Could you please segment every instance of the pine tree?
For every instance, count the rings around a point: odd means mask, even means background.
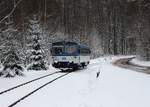
[[[4,75],[6,77],[13,77],[17,75],[21,75],[20,76],[24,74],[22,73],[23,69],[21,65],[20,67],[20,59],[18,55],[16,54],[18,53],[14,53],[16,52],[12,49],[13,50],[8,51],[4,61],[3,63],[4,69],[3,67],[2,75]]]
[[[18,31],[14,29],[12,25],[12,22],[9,22],[8,24],[8,28],[4,31],[2,33],[3,36],[7,38],[3,38],[4,41],[3,42],[1,46],[2,53],[1,53],[3,58],[1,60],[3,67],[3,69],[0,74],[1,76],[3,75],[5,77],[15,77],[17,75],[23,75],[22,70],[23,72],[23,67],[21,65],[22,62],[21,61],[19,54],[18,50],[17,52],[19,44],[16,39],[17,32]]]
[[[42,30],[40,29],[40,25],[37,15],[33,15],[33,19],[30,19],[29,22],[29,27],[28,31],[31,37],[31,44],[29,45],[32,49],[28,51],[31,53],[31,54],[29,58],[29,59],[31,62],[31,63],[28,68],[28,70],[45,70],[47,69],[46,64],[44,58],[45,60],[44,51],[45,50],[43,50],[41,45],[42,43],[41,44],[42,40],[42,35],[41,37],[42,33]]]

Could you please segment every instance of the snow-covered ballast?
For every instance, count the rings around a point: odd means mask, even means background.
[[[67,41],[62,41],[58,42],[52,43],[52,48],[51,50],[53,62],[52,63],[53,67],[58,68],[70,68],[77,69],[79,67],[83,67],[83,68],[89,64],[90,60],[90,56],[91,52],[89,47],[84,45],[79,44],[79,43]]]

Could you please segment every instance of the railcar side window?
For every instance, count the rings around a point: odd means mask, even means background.
[[[80,51],[80,53],[86,55],[86,54],[90,54],[91,53],[89,49],[83,48],[81,48]]]

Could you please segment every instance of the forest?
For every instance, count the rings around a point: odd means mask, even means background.
[[[29,69],[34,69],[33,62],[34,61],[40,60],[40,67],[34,67],[37,69],[46,69],[45,64],[49,64],[51,60],[50,56],[51,56],[50,50],[52,42],[62,40],[78,41],[79,43],[83,43],[91,47],[92,53],[92,58],[108,55],[136,55],[138,59],[146,61],[150,61],[150,24],[150,0],[0,0],[0,57],[1,63],[7,67],[9,66],[9,62],[16,64],[17,63],[21,64],[25,66],[29,66]],[[35,60],[35,56],[39,56]],[[19,71],[16,72],[21,75]],[[19,69],[22,70],[21,66]]]

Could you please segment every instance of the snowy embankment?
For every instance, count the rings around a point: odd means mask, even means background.
[[[104,58],[99,58],[91,61],[90,65],[85,70],[81,70],[72,73],[63,78],[62,78],[38,91],[24,100],[18,103],[15,107],[150,107],[149,98],[150,100],[150,92],[149,94],[150,87],[149,82],[150,84],[150,75],[145,74],[141,73],[135,72],[114,66],[110,63],[113,61],[121,57],[106,57]],[[25,77],[19,77],[12,79],[7,79],[1,78],[0,80],[0,84],[2,84],[0,88],[0,90],[6,89],[8,84],[15,85],[15,83],[19,83],[19,81],[22,81],[26,79],[32,79],[42,75],[44,75],[49,72],[33,72],[30,73],[28,72]],[[2,101],[6,103],[10,97],[10,95],[8,99],[6,96],[3,100],[3,95],[0,96],[0,101]],[[100,74],[98,78],[96,78],[97,72],[99,72],[100,70]],[[16,96],[14,95],[19,95],[19,92],[13,94],[12,97]],[[48,71],[50,72],[54,72],[55,70],[50,70]],[[24,92],[25,89],[21,91]],[[0,107],[1,107],[1,102],[0,103]]]
[[[141,61],[135,58],[130,61],[130,62],[137,65],[141,66],[150,67],[150,61]]]

